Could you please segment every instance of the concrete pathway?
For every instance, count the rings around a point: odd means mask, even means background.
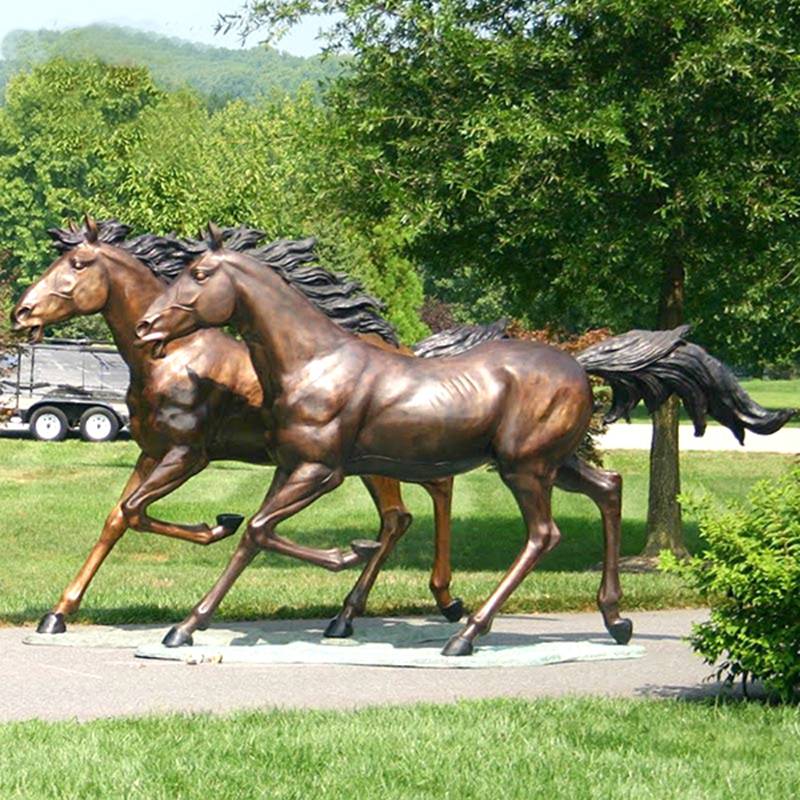
[[[211,711],[216,712],[273,707],[347,709],[366,706],[425,702],[449,702],[469,698],[593,695],[666,698],[695,696],[719,692],[719,684],[704,682],[712,669],[696,656],[684,640],[693,622],[704,619],[703,609],[631,613],[635,628],[632,643],[645,646],[645,657],[633,660],[584,662],[532,667],[511,667],[464,670],[312,665],[191,664],[134,659],[132,649],[24,645],[22,641],[32,628],[0,628],[0,721],[32,719],[80,719],[165,712]],[[527,644],[548,640],[608,642],[598,613],[527,616],[500,615],[486,643],[499,639]],[[274,621],[275,632],[306,628],[317,621]],[[131,626],[151,641],[163,627]],[[382,619],[364,619],[357,622],[357,632],[365,633],[371,625],[382,625]]]
[[[800,454],[800,427],[786,427],[772,435],[766,436],[758,435],[751,432],[746,433],[744,446],[740,445],[731,432],[722,426],[709,425],[703,437],[695,437],[692,425],[681,425],[679,431],[679,444],[681,451],[693,450],[712,451],[763,452],[793,454]],[[617,422],[609,427],[607,433],[598,439],[599,449],[633,449],[650,450],[652,427],[650,423],[633,423]]]

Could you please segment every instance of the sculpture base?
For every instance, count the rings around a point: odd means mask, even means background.
[[[632,659],[644,655],[644,647],[615,645],[598,620],[598,632],[591,636],[565,635],[562,640],[552,628],[543,631],[535,618],[530,618],[530,633],[518,633],[520,617],[512,618],[516,632],[504,632],[502,614],[497,620],[491,633],[476,640],[473,654],[458,658],[443,656],[440,651],[463,626],[442,621],[438,618],[363,618],[356,621],[354,637],[346,639],[325,639],[323,635],[327,621],[282,620],[237,623],[217,622],[205,631],[195,631],[193,644],[175,648],[161,645],[167,626],[73,626],[65,634],[30,634],[24,639],[27,644],[104,648],[115,647],[133,650],[138,657],[193,663],[320,664],[459,669],[537,666],[575,661]]]

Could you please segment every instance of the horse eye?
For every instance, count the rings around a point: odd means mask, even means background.
[[[194,273],[194,277],[197,282],[201,283],[205,281],[208,277],[208,273],[201,271],[197,271],[199,272]]]

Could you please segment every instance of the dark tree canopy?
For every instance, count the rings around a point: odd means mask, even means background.
[[[548,2],[511,2],[392,0],[381,4],[301,0],[251,2],[227,24],[273,36],[308,13],[338,12],[330,45],[354,52],[354,65],[327,97],[347,138],[351,164],[341,195],[351,210],[368,218],[402,219],[408,234],[408,252],[438,280],[465,273],[484,285],[503,285],[509,310],[538,325],[652,327],[692,322],[696,338],[733,362],[748,365],[796,357],[800,346],[800,226],[800,4],[786,0],[758,0],[735,4],[719,0],[559,0]]]

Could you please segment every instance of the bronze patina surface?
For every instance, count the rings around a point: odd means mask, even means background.
[[[66,630],[65,617],[77,611],[88,586],[110,551],[129,528],[208,545],[233,534],[243,518],[236,514],[220,514],[216,525],[171,523],[148,516],[148,505],[172,492],[214,460],[238,460],[256,464],[273,464],[267,445],[269,416],[264,414],[261,388],[245,344],[219,330],[202,330],[168,346],[160,359],[153,359],[147,350],[134,346],[134,325],[149,305],[166,287],[166,281],[192,252],[193,242],[149,236],[126,241],[129,228],[112,220],[99,225],[89,218],[83,229],[57,230],[51,232],[62,253],[35,284],[27,289],[11,313],[16,329],[28,329],[34,338],[40,337],[44,327],[80,315],[101,313],[108,324],[118,348],[129,367],[131,380],[127,398],[132,436],[142,450],[137,463],[87,559],[52,610],[41,620],[38,631],[57,634]],[[348,635],[352,618],[362,612],[378,570],[411,522],[396,479],[366,475],[362,478],[380,514],[379,543],[361,542],[351,551],[310,549],[284,539],[275,542],[281,552],[337,571],[375,553],[333,624],[331,634]],[[450,596],[450,509],[453,480],[445,476],[422,484],[433,499],[436,530],[434,563],[430,585],[439,608],[448,619],[461,618],[462,602]],[[360,324],[373,332],[365,334],[372,346],[397,349],[376,333],[383,330],[380,318],[373,323],[367,313]],[[345,308],[345,324],[354,323],[354,308]]]
[[[575,462],[571,459],[587,428],[593,405],[586,369],[573,358],[547,345],[509,340],[490,342],[458,356],[436,360],[412,359],[367,344],[333,324],[299,292],[251,256],[225,249],[219,229],[209,226],[212,249],[187,267],[167,291],[155,299],[136,327],[138,337],[158,354],[170,342],[204,328],[234,323],[244,336],[264,392],[263,403],[270,420],[268,445],[278,468],[261,509],[249,522],[240,543],[223,575],[183,622],[171,629],[164,642],[170,645],[189,643],[193,631],[206,625],[229,588],[261,548],[281,550],[275,526],[339,485],[347,475],[377,474],[400,480],[421,482],[453,475],[492,461],[517,502],[527,530],[523,548],[493,593],[443,649],[446,655],[471,654],[475,637],[489,630],[493,616],[529,571],[559,542],[560,534],[551,514],[551,493],[560,469]],[[655,333],[655,349],[640,346],[647,332],[635,332],[588,350],[585,359],[596,371],[620,378],[615,387],[615,407],[626,408],[623,395],[632,402],[677,392],[689,403],[703,385],[696,375],[681,381],[667,368],[657,393],[652,390],[655,374],[646,370],[673,356],[684,344],[683,331]],[[618,575],[606,567],[598,598],[606,626],[619,643],[630,640],[631,622],[620,617]],[[619,543],[619,507],[609,503],[613,534],[606,542],[607,561],[615,561]],[[618,476],[606,494],[619,498]],[[704,415],[706,406],[695,401],[692,411]],[[788,411],[773,423],[779,426],[794,412]],[[274,248],[291,248],[292,242],[278,242]]]

